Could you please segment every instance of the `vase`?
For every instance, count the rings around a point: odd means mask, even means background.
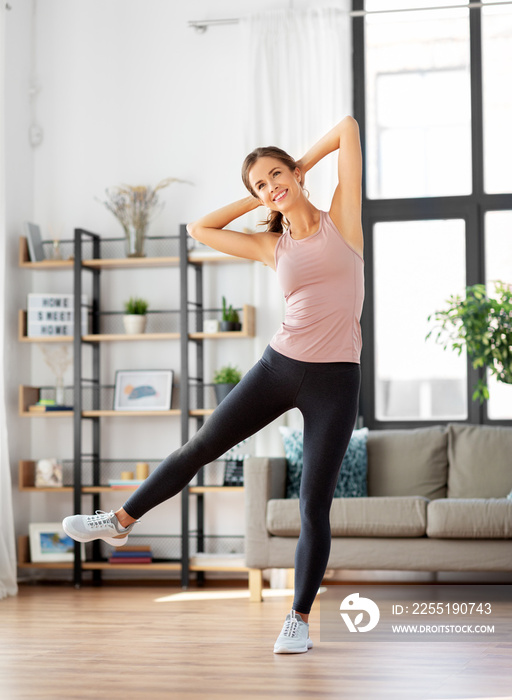
[[[126,252],[126,257],[145,257],[144,246],[147,226],[127,225],[123,227],[125,232]]]
[[[126,333],[130,335],[135,335],[144,333],[145,331],[147,319],[146,315],[135,314],[123,315],[123,321]]]

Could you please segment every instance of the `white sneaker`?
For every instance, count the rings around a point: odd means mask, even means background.
[[[109,544],[115,546],[122,546],[127,542],[128,536],[135,524],[134,522],[126,528],[122,527],[113,511],[107,513],[98,509],[95,515],[79,515],[69,516],[64,519],[62,523],[63,528],[67,535],[80,542],[88,542],[97,539],[102,539]]]
[[[309,637],[309,624],[304,622],[299,614],[292,610],[287,616],[281,632],[274,646],[274,653],[302,653],[313,647],[313,643]]]

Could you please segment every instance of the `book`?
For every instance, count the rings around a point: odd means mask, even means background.
[[[110,557],[109,563],[114,564],[148,564],[152,563],[152,557],[131,558],[129,557]]]
[[[146,558],[152,558],[152,551],[139,551],[125,550],[120,552],[116,551],[112,552],[111,558],[131,558],[135,559]]]
[[[130,545],[126,544],[128,545],[123,545],[119,547],[116,547],[116,552],[128,552],[126,551],[135,552],[151,552],[151,545]]]
[[[34,413],[41,413],[55,411],[73,411],[75,407],[67,405],[45,405],[35,404],[28,407],[29,412]]]

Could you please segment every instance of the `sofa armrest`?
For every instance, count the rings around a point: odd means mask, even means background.
[[[280,458],[252,457],[245,460],[244,465],[245,522],[245,552],[246,566],[250,568],[267,568],[269,535],[266,525],[266,516],[267,502],[272,498],[281,498],[285,497],[286,481],[286,458]]]

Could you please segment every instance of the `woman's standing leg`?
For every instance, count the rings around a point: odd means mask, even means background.
[[[300,491],[301,530],[295,556],[295,590],[293,610],[308,615],[326,570],[331,545],[330,510],[340,468],[357,419],[360,383],[360,366],[356,363],[335,363],[340,366],[335,369],[331,363],[322,370],[316,364],[314,370],[308,371],[297,400],[297,404],[304,416],[304,437],[303,468]]]

